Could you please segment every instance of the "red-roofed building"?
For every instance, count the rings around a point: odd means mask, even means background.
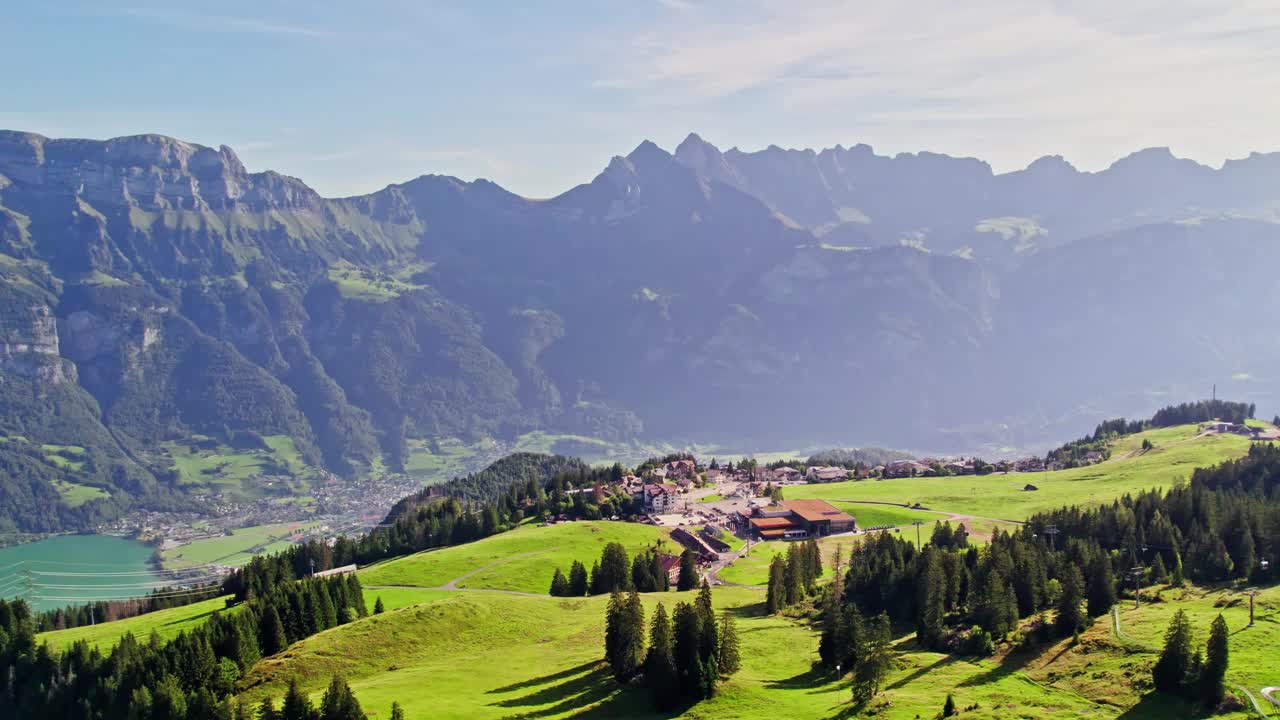
[[[675,509],[677,500],[675,490],[665,485],[659,484],[649,484],[644,486],[644,503],[647,512],[655,514],[669,513]]]
[[[784,502],[779,506],[757,509],[756,516],[749,520],[753,534],[762,539],[793,539],[822,536],[853,531],[856,527],[855,519],[827,502],[820,500],[793,500]]]

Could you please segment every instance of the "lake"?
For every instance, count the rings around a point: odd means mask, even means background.
[[[31,591],[30,599],[35,609],[46,610],[94,600],[115,599],[145,594],[163,582],[148,563],[153,551],[151,547],[136,541],[105,535],[65,535],[20,545],[0,548],[0,597],[14,597],[26,594],[29,584]]]

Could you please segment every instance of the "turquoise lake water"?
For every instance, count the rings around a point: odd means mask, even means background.
[[[0,549],[0,597],[27,597],[36,609],[44,610],[101,599],[114,599],[145,594],[163,581],[148,565],[153,548],[136,541],[104,535],[67,535]]]

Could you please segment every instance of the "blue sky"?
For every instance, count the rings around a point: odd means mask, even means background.
[[[0,127],[60,136],[97,138],[154,131],[209,145],[230,144],[252,170],[273,169],[302,178],[328,196],[364,193],[429,172],[488,178],[526,196],[547,197],[593,177],[610,159],[648,138],[671,150],[691,130],[724,149],[872,144],[881,153],[927,150],[982,157],[1000,171],[1018,169],[1042,154],[1061,154],[1083,169],[1097,169],[1142,146],[1163,145],[1208,164],[1280,147],[1280,6],[1273,2],[1056,0],[891,1],[682,0],[474,2],[275,0],[72,2],[45,0],[6,8],[0,30],[7,66],[0,94]]]

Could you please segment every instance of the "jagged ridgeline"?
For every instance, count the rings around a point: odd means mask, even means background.
[[[1236,378],[1263,397],[1280,336],[1256,332],[1257,309],[1247,297],[1221,288],[1268,287],[1280,259],[1280,227],[1269,221],[1280,163],[1261,155],[1213,171],[1158,152],[1139,153],[1100,173],[1079,173],[1060,160],[997,176],[981,161],[925,154],[882,158],[863,146],[820,153],[724,152],[693,136],[673,155],[648,142],[610,163],[595,179],[545,201],[523,198],[489,182],[428,175],[360,197],[325,199],[295,177],[247,170],[233,152],[152,135],[89,142],[0,130],[0,500],[0,532],[84,528],[132,507],[193,508],[217,495],[243,500],[299,491],[321,470],[350,478],[371,469],[401,469],[412,451],[444,438],[509,440],[534,429],[607,440],[709,441],[772,448],[859,443],[964,451],[985,444],[1004,448],[1076,431],[1080,398],[1124,412],[1146,412],[1146,391],[1179,392],[1207,377]],[[1100,362],[1097,347],[1124,361]]]

